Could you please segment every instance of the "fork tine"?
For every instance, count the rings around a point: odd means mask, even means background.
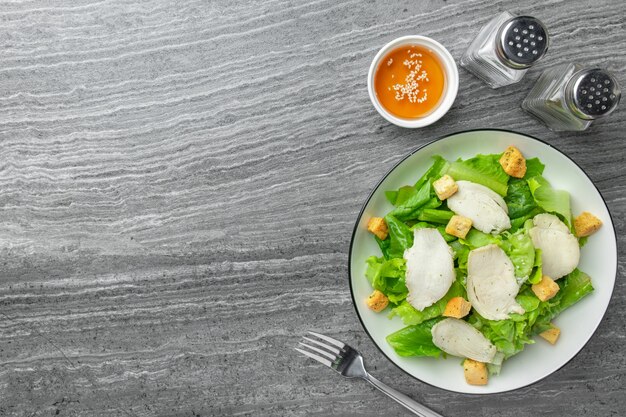
[[[345,344],[339,341],[328,336],[324,335],[310,331],[308,333],[313,335],[330,343],[340,348],[341,350],[345,345]]]
[[[332,367],[332,363],[331,361],[313,353],[308,352],[304,350],[297,348],[293,348],[297,351],[329,367]]]
[[[332,354],[326,351],[313,346],[311,346],[301,342],[299,342],[299,344],[309,349],[319,353],[325,356],[331,360],[332,361],[334,361],[337,357],[336,355],[332,355]]]
[[[341,350],[339,349],[316,340],[303,336],[303,340],[304,339],[310,342],[318,345],[332,352],[336,355],[340,355],[341,354]]]

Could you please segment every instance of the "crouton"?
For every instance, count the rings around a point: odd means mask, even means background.
[[[533,284],[531,288],[534,294],[542,301],[546,301],[554,297],[558,292],[560,288],[558,284],[547,275],[543,275],[542,279],[538,284]]]
[[[440,200],[444,200],[456,193],[458,190],[458,186],[453,178],[449,175],[445,175],[433,182],[433,187],[437,195]]]
[[[388,228],[386,223],[384,219],[379,217],[374,217],[369,220],[367,228],[368,228],[368,231],[376,235],[379,239],[384,240],[388,237]]]
[[[378,290],[374,290],[374,292],[367,298],[366,302],[369,308],[375,312],[379,312],[383,310],[388,306],[389,300],[387,296]]]
[[[486,385],[488,382],[488,372],[486,364],[482,362],[475,361],[471,359],[465,359],[463,363],[464,371],[464,375],[467,383],[471,385]]]
[[[459,238],[464,239],[472,226],[472,220],[466,217],[461,216],[457,215],[453,215],[449,221],[445,229],[445,232],[451,235],[455,236]]]
[[[466,316],[470,312],[471,308],[471,303],[466,300],[462,297],[452,297],[448,302],[443,313],[443,316],[457,318],[462,318]]]
[[[592,214],[585,211],[580,214],[579,216],[574,219],[574,225],[576,236],[581,237],[585,237],[590,235],[596,232],[602,225],[602,221]]]
[[[504,152],[499,160],[500,164],[504,170],[507,174],[513,177],[519,178],[523,178],[526,173],[527,168],[526,165],[526,161],[521,152],[517,148],[513,146],[509,146]]]
[[[557,341],[560,335],[560,329],[553,324],[552,323],[552,328],[538,334],[541,337],[550,343],[554,345]]]

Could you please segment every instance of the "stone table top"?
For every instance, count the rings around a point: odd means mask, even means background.
[[[626,416],[625,283],[626,105],[582,134],[553,134],[518,107],[541,71],[570,60],[606,66],[626,84],[626,2],[615,0],[551,0],[524,5],[513,1],[467,1],[195,0],[180,2],[161,0],[19,0],[2,2],[0,9],[0,386],[0,416],[353,416],[406,415],[406,411],[361,381],[348,381],[290,350],[308,329],[317,329],[360,348],[373,375],[447,416]],[[469,396],[443,391],[412,379],[384,358],[366,335],[354,312],[347,280],[348,246],[356,217],[371,188],[405,153],[443,134],[475,128],[505,128],[540,137],[567,154],[588,173],[602,193],[613,215],[619,242],[618,276],[613,299],[595,336],[569,364],[541,382],[514,392],[488,396]],[[546,57],[519,84],[493,91],[462,69],[457,102],[443,119],[426,129],[410,130],[391,126],[374,111],[366,90],[366,76],[371,59],[383,44],[405,34],[423,34],[441,41],[458,60],[472,37],[496,13],[507,9],[540,17],[552,31],[552,45]]]

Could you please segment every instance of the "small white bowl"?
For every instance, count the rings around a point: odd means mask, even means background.
[[[376,55],[371,64],[368,75],[368,90],[370,98],[375,108],[385,119],[394,124],[402,127],[413,128],[418,128],[427,126],[435,122],[445,115],[452,105],[456,97],[458,90],[459,79],[458,70],[455,60],[447,49],[443,45],[432,39],[424,36],[412,35],[398,38],[385,45]],[[430,50],[436,54],[443,67],[446,80],[442,97],[437,107],[430,113],[423,117],[411,119],[397,117],[387,111],[380,103],[374,89],[374,76],[380,60],[390,51],[402,45],[414,45],[421,46]]]

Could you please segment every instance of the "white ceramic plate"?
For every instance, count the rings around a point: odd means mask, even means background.
[[[416,379],[440,388],[461,393],[483,394],[503,392],[520,388],[545,378],[566,364],[581,350],[596,330],[608,306],[614,286],[617,266],[617,249],[615,231],[608,209],[600,193],[582,169],[566,156],[545,142],[519,133],[497,130],[477,130],[453,134],[430,143],[408,155],[381,180],[367,200],[358,218],[353,234],[349,256],[350,288],[357,313],[366,331],[386,357]],[[581,251],[580,269],[591,276],[595,291],[553,320],[562,331],[557,344],[553,346],[539,338],[535,344],[526,346],[524,351],[505,362],[500,375],[491,377],[487,386],[472,386],[465,382],[460,359],[455,357],[444,359],[399,357],[386,342],[385,336],[405,326],[399,317],[388,319],[385,313],[377,314],[367,308],[365,300],[372,290],[365,276],[365,260],[372,255],[381,256],[378,246],[366,229],[368,218],[385,214],[392,209],[383,192],[414,183],[432,165],[432,155],[440,155],[449,160],[472,157],[477,154],[501,153],[509,144],[518,147],[527,158],[539,157],[546,166],[544,175],[554,187],[568,191],[571,196],[572,214],[576,215],[585,209],[598,217],[605,223],[588,241]]]

